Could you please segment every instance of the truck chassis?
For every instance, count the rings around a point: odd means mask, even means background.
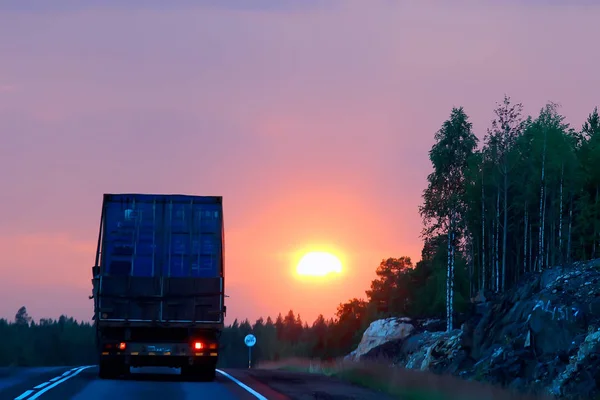
[[[103,379],[112,379],[128,375],[131,367],[159,366],[177,368],[181,368],[181,374],[187,378],[213,381],[216,375],[216,366],[219,354],[218,331],[201,328],[172,327],[168,326],[141,327],[106,326],[97,329],[97,342],[99,357],[99,377]]]

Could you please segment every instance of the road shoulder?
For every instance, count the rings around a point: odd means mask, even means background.
[[[238,381],[249,387],[261,395],[270,400],[290,400],[292,399],[277,391],[273,388],[254,378],[249,374],[248,370],[230,369],[221,370]],[[238,383],[223,375],[219,375],[225,380],[231,382],[232,391],[241,394],[243,390],[248,396],[248,391],[241,387]],[[250,396],[255,399],[256,399],[256,396]]]
[[[316,374],[276,370],[248,369],[250,370],[226,370],[230,373],[259,392],[269,390],[281,397],[273,397],[265,395],[268,399],[282,399],[299,400],[319,398],[352,398],[368,400],[392,400],[393,398],[388,395],[372,390],[354,385],[336,378]]]

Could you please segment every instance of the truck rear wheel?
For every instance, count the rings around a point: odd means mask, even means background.
[[[114,368],[110,368],[112,367],[109,362],[104,361],[100,361],[98,368],[98,375],[100,379],[112,379],[116,377],[116,375],[114,372]]]
[[[215,380],[216,378],[216,368],[215,366],[212,366],[204,368],[204,379],[211,382]]]
[[[110,361],[104,360],[100,362],[98,368],[98,375],[100,379],[115,379],[123,375],[128,375],[129,371],[129,366],[123,362],[115,361]]]
[[[215,380],[216,376],[216,366],[194,365],[191,366],[185,366],[181,368],[181,372],[184,377],[191,380],[198,381],[211,382]]]

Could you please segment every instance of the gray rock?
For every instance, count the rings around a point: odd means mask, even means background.
[[[381,335],[373,342],[373,332],[363,338],[363,353],[354,351],[352,357],[367,358],[385,357],[402,367],[456,375],[465,379],[487,381],[525,392],[545,391],[566,399],[579,397],[592,399],[599,395],[600,375],[600,285],[600,260],[588,263],[581,263],[549,269],[540,274],[528,274],[519,285],[502,295],[487,292],[476,295],[470,314],[460,317],[461,328],[448,333],[443,331],[446,323],[443,319],[431,320],[396,319],[396,324],[409,324],[415,328],[398,335]],[[382,326],[390,326],[389,322],[378,322]]]

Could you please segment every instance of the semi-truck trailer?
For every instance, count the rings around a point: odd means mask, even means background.
[[[224,234],[222,197],[163,194],[104,194],[103,198],[96,256],[92,271],[94,314],[99,377],[105,379],[128,374],[131,367],[158,366],[181,368],[181,373],[191,378],[214,380],[219,352],[219,338],[223,328],[226,311],[224,288]]]

